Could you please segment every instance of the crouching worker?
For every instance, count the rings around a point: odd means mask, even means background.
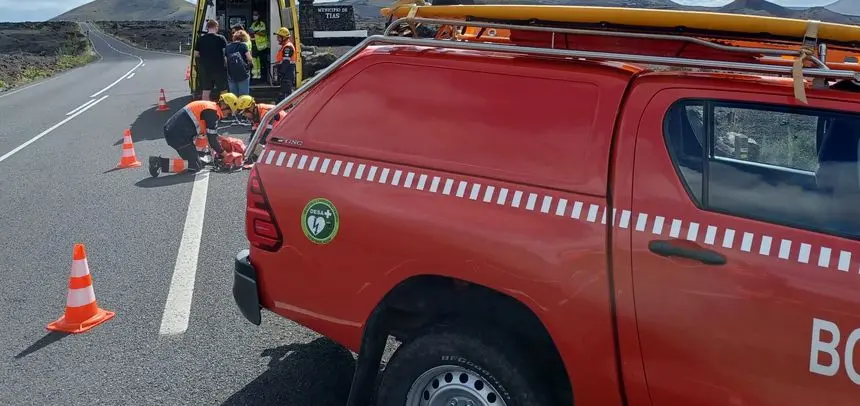
[[[233,93],[225,93],[220,96],[218,103],[204,100],[193,101],[172,115],[164,125],[164,134],[165,140],[178,154],[181,159],[177,160],[168,158],[154,157],[149,157],[149,168],[151,176],[157,176],[159,171],[175,173],[186,171],[192,173],[199,172],[203,167],[195,142],[198,136],[205,136],[208,141],[208,146],[215,152],[215,158],[220,157],[223,151],[217,137],[217,125],[220,120],[232,114],[235,109],[237,98]]]
[[[252,123],[252,130],[256,130],[261,123],[262,119],[268,112],[276,107],[275,105],[263,103],[257,103],[253,97],[246,95],[239,97],[236,105],[237,113],[241,115]],[[261,151],[263,147],[266,143],[267,139],[275,124],[286,116],[286,112],[282,110],[276,115],[272,119],[267,125],[258,142],[253,154],[250,158],[255,161],[257,156]],[[249,136],[248,143],[250,144],[253,134],[252,132]]]
[[[252,130],[256,130],[265,115],[277,106],[271,104],[261,103],[257,103],[252,96],[245,95],[239,97],[236,106],[237,112],[252,123]],[[286,116],[286,112],[282,110],[276,115],[272,119],[267,125],[265,130],[260,140],[260,145],[265,145],[268,136],[276,123]],[[250,142],[250,137],[253,137],[253,132],[249,138],[248,142]]]

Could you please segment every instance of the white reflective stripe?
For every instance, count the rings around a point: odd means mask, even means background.
[[[92,285],[89,286],[84,288],[78,289],[69,289],[67,295],[67,307],[79,307],[87,305],[96,301],[94,291]]]
[[[270,124],[265,127],[270,130],[273,129],[273,125]]]
[[[187,105],[183,109],[188,115],[193,123],[195,127],[196,131],[197,134],[201,134],[201,130],[200,125],[198,119]]]
[[[287,152],[291,157],[285,168],[302,170],[310,157],[311,171],[318,160],[323,159],[322,168],[319,173],[337,177],[344,169],[342,177],[382,185],[400,186],[402,181],[403,188],[461,198],[467,197],[471,201],[520,208],[525,212],[555,213],[555,217],[568,217],[589,223],[609,224],[613,227],[644,233],[699,242],[722,249],[734,250],[739,254],[773,257],[811,267],[837,270],[843,272],[860,271],[860,253],[848,248],[788,240],[779,235],[770,235],[748,229],[736,229],[699,222],[694,218],[677,218],[671,216],[637,212],[621,207],[620,217],[617,208],[611,208],[602,202],[568,200],[558,195],[504,188],[498,185],[472,183],[470,179],[462,180],[420,172],[411,167],[384,166],[374,162],[339,160],[317,156],[312,153],[305,155]],[[334,162],[332,172],[327,172],[329,162]],[[350,177],[354,165],[358,167],[354,177]],[[363,173],[368,166],[369,170],[366,178]],[[417,178],[417,187],[412,188]],[[281,158],[276,166],[281,166]]]
[[[86,258],[79,260],[73,260],[71,268],[71,277],[81,277],[85,276],[89,274],[87,262]]]
[[[134,157],[135,155],[133,150],[131,149],[123,149],[122,153],[122,157]]]

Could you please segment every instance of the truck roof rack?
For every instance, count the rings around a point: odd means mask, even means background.
[[[765,74],[788,75],[793,77],[795,98],[806,104],[805,77],[811,77],[815,86],[827,86],[826,79],[843,79],[860,81],[860,65],[841,63],[826,63],[827,44],[819,40],[818,30],[821,23],[817,21],[807,21],[805,33],[792,42],[785,36],[779,40],[763,40],[726,43],[715,35],[643,32],[636,30],[607,29],[598,27],[576,28],[538,24],[533,21],[518,22],[502,21],[481,21],[459,18],[427,18],[415,16],[417,9],[431,9],[435,7],[412,5],[406,15],[390,22],[383,34],[370,36],[309,80],[264,116],[247,149],[245,159],[249,159],[265,127],[277,113],[293,102],[327,76],[369,45],[402,45],[524,54],[576,58],[592,60],[691,68],[705,70]],[[693,45],[713,52],[707,53],[699,52],[697,58],[663,54],[652,49],[638,49],[631,45],[592,49],[586,44],[570,45],[569,40],[563,48],[556,46],[556,40],[570,36],[666,42]],[[549,43],[531,40],[494,42],[482,39],[480,35],[470,36],[461,35],[465,26],[483,29],[509,30],[511,34],[534,33],[543,34],[549,37]],[[422,24],[457,27],[461,33],[445,38],[418,38],[417,27]],[[482,6],[435,6],[439,8],[476,7]],[[860,34],[860,27],[849,27],[851,31]],[[841,49],[853,49],[841,42]],[[400,0],[402,5],[411,0]],[[404,24],[410,28],[403,31]]]
[[[727,43],[720,38],[699,35],[655,33],[623,30],[609,30],[597,28],[571,28],[541,25],[532,23],[520,24],[501,22],[413,17],[407,16],[393,21],[384,32],[385,36],[412,34],[414,45],[559,56],[596,60],[671,66],[708,70],[791,75],[795,82],[795,97],[802,102],[806,103],[804,76],[821,79],[843,79],[860,80],[860,65],[844,63],[825,63],[821,56],[826,56],[827,44],[817,39],[817,21],[809,21],[805,38],[793,44],[784,40],[776,42],[754,41]],[[417,26],[422,24],[459,27],[461,34],[465,27],[509,30],[511,39],[503,42],[483,40],[479,35],[468,36],[454,34],[447,38],[417,39]],[[682,57],[683,48],[675,48],[676,55],[667,54],[666,49],[658,50],[642,47],[642,42],[629,42],[626,47],[617,39],[642,40],[691,44],[713,51],[708,53],[697,52],[698,57]],[[615,39],[604,49],[583,41],[571,44],[570,38],[576,36],[591,38],[606,37]],[[524,35],[528,32],[544,33],[543,42],[535,41],[536,37]],[[514,41],[514,35],[519,35],[522,41]],[[404,24],[411,28],[407,30],[402,29]]]

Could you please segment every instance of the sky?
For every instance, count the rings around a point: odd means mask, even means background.
[[[92,0],[0,0],[0,21],[41,21],[49,19],[71,9],[91,1]],[[774,3],[786,6],[815,6],[826,5],[834,2],[836,0],[769,0]],[[729,3],[733,0],[673,0],[679,3],[688,5],[711,6],[721,6]]]

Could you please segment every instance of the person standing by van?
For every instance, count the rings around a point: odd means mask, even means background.
[[[281,46],[276,57],[276,65],[278,76],[278,80],[280,84],[281,98],[283,99],[289,96],[292,92],[295,82],[297,54],[296,49],[290,39],[291,35],[289,31],[286,27],[281,27],[275,34],[277,37],[278,42]]]
[[[248,33],[243,30],[238,30],[232,34],[232,42],[226,46],[225,51],[227,58],[227,71],[229,92],[239,96],[250,94],[250,68],[252,61],[251,53],[246,44],[250,39]]]
[[[202,100],[211,100],[211,91],[216,89],[219,93],[227,90],[227,83],[226,60],[225,49],[227,45],[227,41],[225,37],[218,33],[219,25],[218,20],[210,20],[206,22],[207,33],[200,37],[196,43],[194,54],[197,62],[198,80],[199,87],[202,91]]]
[[[253,22],[250,27],[253,38],[252,52],[253,62],[252,75],[254,79],[262,79],[264,83],[268,81],[269,57],[269,41],[266,23],[261,20],[259,11],[253,10],[252,15]]]

